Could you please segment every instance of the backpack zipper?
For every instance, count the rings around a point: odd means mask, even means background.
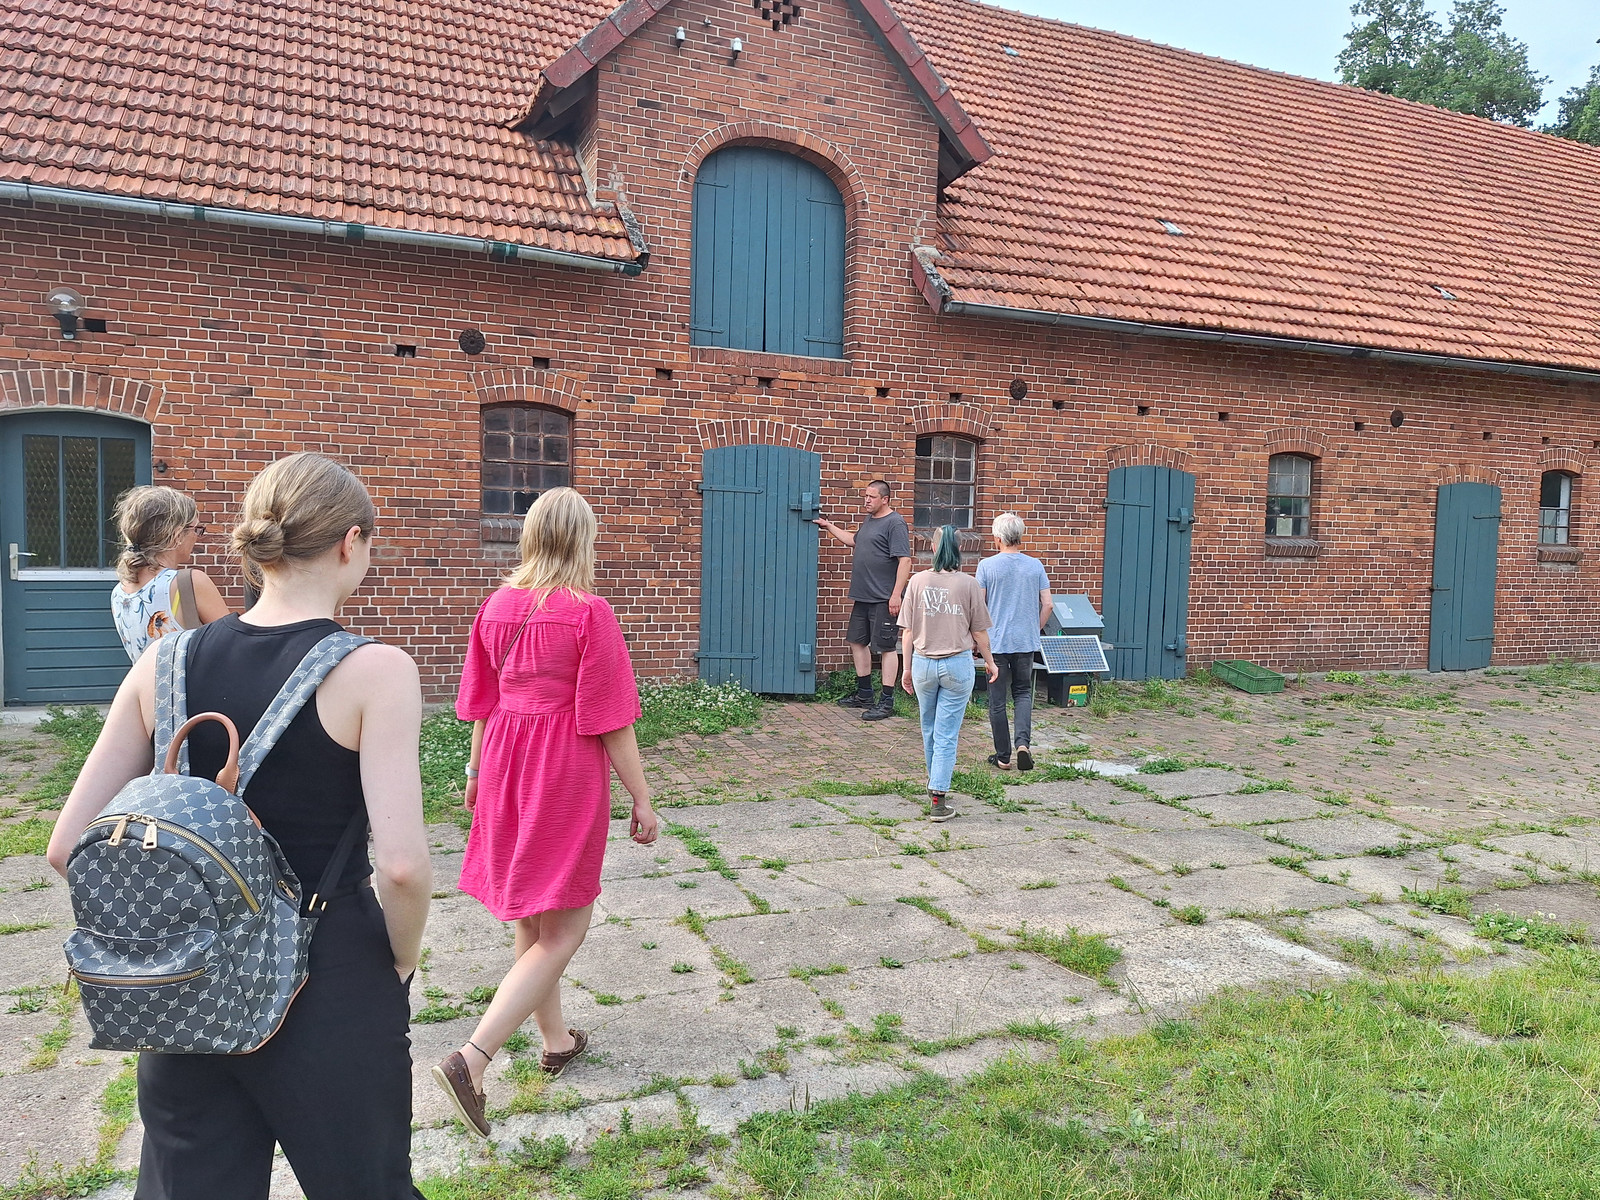
[[[206,974],[205,968],[163,976],[139,977],[108,976],[86,973],[73,969],[68,972],[79,981],[97,985],[134,987],[161,986],[189,981]]]
[[[117,826],[113,836],[120,838],[129,823],[144,823],[146,828],[142,848],[147,849],[156,848],[153,830],[159,828],[176,837],[190,842],[207,854],[233,881],[252,912],[260,912],[260,905],[241,875],[216,847],[201,837],[179,826],[158,819],[132,814],[117,816],[102,818],[91,823],[90,828],[98,825],[113,824]],[[107,844],[117,844],[109,839]]]

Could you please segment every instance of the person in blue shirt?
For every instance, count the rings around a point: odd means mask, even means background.
[[[1025,524],[1017,514],[1008,512],[995,517],[992,527],[998,553],[982,560],[975,574],[993,623],[990,632],[993,658],[999,669],[998,679],[988,687],[988,705],[995,752],[986,761],[1003,771],[1012,769],[1012,732],[1008,725],[1006,704],[1008,692],[1015,707],[1016,766],[1025,771],[1032,770],[1031,737],[1033,660],[1041,647],[1040,634],[1053,609],[1046,570],[1038,560],[1022,552]]]

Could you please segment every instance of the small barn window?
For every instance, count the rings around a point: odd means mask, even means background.
[[[920,529],[932,529],[948,524],[960,530],[972,529],[976,489],[976,443],[965,438],[941,435],[930,435],[917,438],[914,493],[914,525]]]
[[[520,518],[544,490],[571,485],[570,438],[570,418],[565,412],[524,404],[503,404],[482,409],[481,484],[483,518]]]
[[[1542,474],[1540,489],[1540,533],[1539,540],[1542,545],[1565,545],[1569,543],[1573,475],[1562,471],[1547,471]]]
[[[1311,507],[1313,460],[1303,455],[1280,454],[1270,456],[1266,516],[1266,536],[1278,538],[1305,538],[1311,536]]]

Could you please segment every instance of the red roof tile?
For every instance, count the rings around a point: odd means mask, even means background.
[[[536,89],[542,66],[554,60],[609,11],[605,0],[543,0],[497,8],[461,0],[218,0],[0,0],[0,180],[501,240],[628,261],[638,257],[619,216],[589,201],[572,147],[533,139],[508,127]]]
[[[941,211],[942,246],[934,265],[957,301],[1047,312],[1358,345],[1390,350],[1600,370],[1600,149],[1340,86],[1292,77],[963,0],[895,0],[896,9],[994,149],[994,156],[947,187]]]

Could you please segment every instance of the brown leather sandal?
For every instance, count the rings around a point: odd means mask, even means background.
[[[460,1051],[450,1054],[433,1068],[433,1076],[439,1085],[451,1099],[456,1110],[470,1132],[481,1138],[487,1139],[492,1131],[486,1112],[485,1094],[473,1088],[469,1071]]]
[[[540,1066],[542,1071],[553,1077],[560,1075],[564,1069],[586,1051],[588,1044],[588,1034],[584,1031],[576,1029],[567,1030],[576,1039],[573,1048],[564,1052],[554,1053],[546,1051],[541,1055]]]

